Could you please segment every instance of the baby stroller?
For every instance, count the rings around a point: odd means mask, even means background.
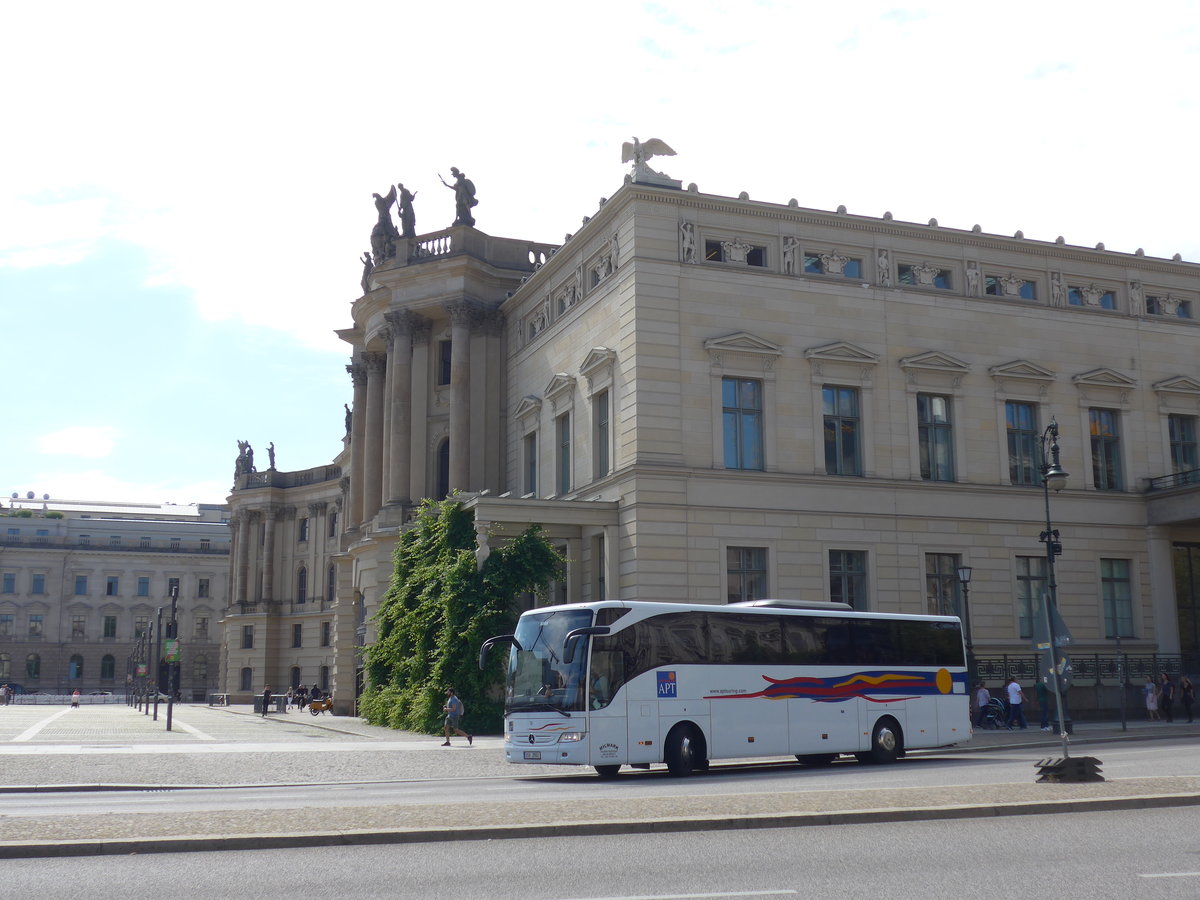
[[[992,697],[979,712],[979,726],[984,729],[999,729],[1003,728],[1011,730],[1011,726],[1007,724],[1008,712],[1006,705],[1003,700],[997,697]]]

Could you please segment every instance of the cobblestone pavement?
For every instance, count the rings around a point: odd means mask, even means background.
[[[160,706],[157,720],[121,704],[77,708],[42,706],[0,706],[0,857],[88,853],[310,845],[334,843],[501,837],[523,835],[734,827],[984,815],[1200,803],[1200,778],[1144,778],[1066,785],[1021,784],[879,791],[820,791],[617,800],[472,804],[470,827],[461,826],[462,811],[445,805],[315,808],[263,811],[240,810],[170,815],[4,817],[4,793],[109,786],[261,785],[444,779],[563,773],[561,767],[513,767],[503,761],[501,737],[480,736],[471,747],[457,737],[452,748],[441,748],[441,738],[374,727],[353,718],[295,712],[260,717],[248,707],[215,708],[181,703],[172,710],[172,731],[166,731],[166,704]],[[1125,732],[1115,723],[1078,723],[1072,741],[1072,755],[1100,754],[1096,742],[1173,734],[1196,741],[1200,725],[1131,722]],[[958,753],[1027,745],[1043,756],[1060,755],[1060,737],[1033,729],[979,733]]]

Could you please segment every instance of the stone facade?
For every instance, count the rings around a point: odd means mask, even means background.
[[[177,622],[182,651],[179,686],[183,699],[201,699],[217,686],[221,649],[220,616],[227,603],[229,560],[228,508],[214,505],[185,506],[13,499],[0,516],[0,681],[20,684],[25,690],[56,694],[102,690],[123,693],[138,634],[163,611],[164,628],[170,613],[172,582],[178,585]]]
[[[621,188],[560,248],[494,238],[467,226],[401,243],[392,263],[375,269],[342,337],[353,346],[354,421],[344,465],[349,477],[336,602],[355,605],[359,641],[371,642],[370,618],[389,581],[394,540],[419,498],[459,491],[476,516],[481,561],[495,542],[533,522],[542,523],[570,558],[556,600],[611,598],[722,603],[761,595],[849,601],[862,608],[915,613],[960,611],[962,591],[954,570],[969,564],[972,632],[977,654],[1030,653],[1030,600],[1046,588],[1044,497],[1039,473],[1048,424],[1056,420],[1068,486],[1049,501],[1064,550],[1056,565],[1060,608],[1079,653],[1110,652],[1118,635],[1126,652],[1175,654],[1200,650],[1196,582],[1177,583],[1172,567],[1200,565],[1200,481],[1195,460],[1200,393],[1200,267],[1193,263],[961,230],[675,190],[630,182]],[[334,694],[349,701],[356,660],[339,646]]]

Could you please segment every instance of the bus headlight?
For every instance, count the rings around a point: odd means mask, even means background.
[[[561,734],[559,737],[559,743],[578,742],[584,739],[584,732],[567,732]]]

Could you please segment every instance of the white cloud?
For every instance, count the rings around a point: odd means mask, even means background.
[[[88,459],[96,459],[110,456],[115,446],[117,430],[111,426],[72,426],[40,436],[37,441],[37,447],[42,453],[64,456],[71,456]]]

